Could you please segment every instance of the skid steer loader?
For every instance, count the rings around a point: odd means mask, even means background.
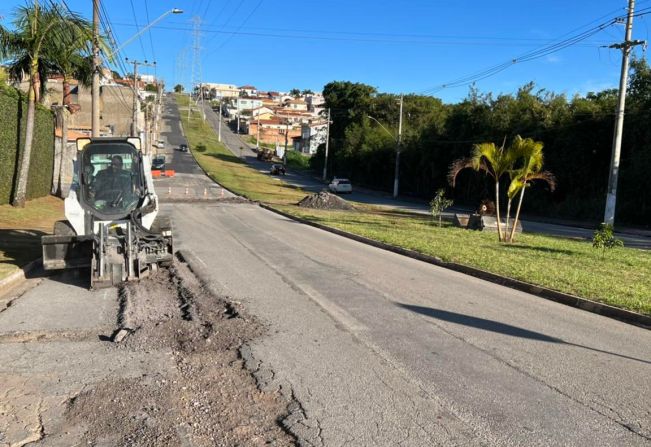
[[[159,267],[171,264],[173,260],[173,247],[171,229],[168,220],[158,216],[159,206],[152,179],[150,157],[141,153],[139,138],[83,138],[77,140],[77,155],[75,163],[75,175],[69,194],[64,203],[66,220],[56,222],[53,235],[42,236],[43,262],[44,270],[52,270],[72,268],[90,268],[90,288],[108,287],[145,276]]]

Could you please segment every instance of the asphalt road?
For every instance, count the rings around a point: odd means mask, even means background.
[[[296,223],[252,205],[218,205],[202,207],[180,204],[167,206],[175,224],[177,246],[186,251],[195,268],[216,291],[240,302],[269,326],[268,336],[252,347],[265,387],[291,389],[308,416],[296,427],[312,445],[409,446],[454,445],[613,445],[648,445],[651,441],[651,390],[648,380],[651,373],[651,332],[390,253]]]
[[[163,103],[161,125],[161,138],[165,144],[164,148],[156,148],[157,155],[164,155],[166,159],[166,168],[176,171],[173,177],[163,177],[154,180],[156,191],[162,201],[207,201],[233,197],[234,195],[220,186],[204,175],[202,170],[197,164],[190,152],[182,152],[178,150],[181,144],[187,144],[181,125],[178,106],[172,98],[164,97]]]
[[[344,196],[348,200],[371,205],[388,207],[410,212],[429,215],[430,211],[427,203],[418,201],[394,199],[385,193],[362,189],[356,189],[352,194]],[[524,219],[522,223],[523,231],[584,240],[592,240],[594,229],[528,220]],[[269,173],[270,163],[258,161],[255,152],[251,149],[253,145],[244,141],[244,136],[240,136],[232,132],[228,125],[222,122],[222,140],[234,154],[243,158],[253,167],[263,173]],[[316,192],[323,190],[326,186],[321,180],[313,176],[294,171],[289,171],[283,180],[290,184],[298,186],[307,191]],[[626,231],[616,233],[617,237],[621,239],[627,247],[646,249],[651,249],[651,231]],[[218,115],[206,103],[205,108],[206,119],[217,129],[219,121]],[[451,219],[454,212],[467,214],[469,210],[452,208],[443,215]]]
[[[649,445],[651,441],[651,387],[647,384],[651,369],[651,332],[367,246],[296,223],[252,205],[217,204],[201,207],[185,204],[164,205],[174,222],[177,247],[184,250],[194,267],[216,291],[240,302],[269,326],[269,335],[251,347],[262,388],[289,389],[302,405],[305,417],[290,428],[310,445],[413,445]],[[239,152],[242,140],[223,126],[223,140]],[[269,165],[252,159],[251,163],[262,171]],[[242,156],[254,157],[244,150]]]

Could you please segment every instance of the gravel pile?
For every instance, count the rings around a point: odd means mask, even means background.
[[[338,196],[325,191],[313,194],[307,196],[298,203],[298,206],[317,209],[338,210],[354,210],[354,207],[350,203]]]

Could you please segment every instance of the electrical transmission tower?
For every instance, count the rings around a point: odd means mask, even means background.
[[[193,19],[193,37],[194,35],[193,51],[192,71],[191,87],[192,92],[197,86],[199,95],[197,98],[197,102],[201,99],[201,111],[205,121],[205,113],[203,109],[203,92],[202,79],[201,56],[201,17],[195,16]]]

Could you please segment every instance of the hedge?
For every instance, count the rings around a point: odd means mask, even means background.
[[[27,112],[27,96],[12,87],[0,86],[0,204],[10,203],[16,186],[18,169],[24,143]],[[36,106],[34,137],[30,163],[29,176],[27,188],[27,198],[31,199],[45,196],[50,194],[53,171],[54,155],[54,116],[52,112],[41,106]]]

